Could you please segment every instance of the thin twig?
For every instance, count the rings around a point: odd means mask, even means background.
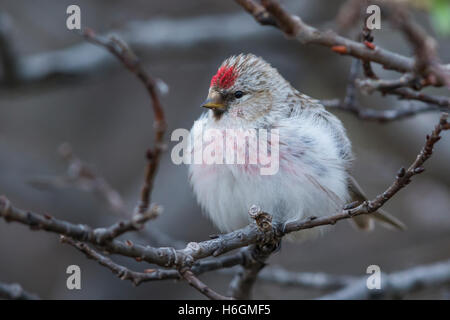
[[[285,286],[293,286],[303,288],[308,288],[320,290],[325,290],[341,288],[349,284],[358,279],[357,277],[332,275],[324,273],[318,273],[296,272],[286,270],[280,267],[272,267],[270,268],[266,268],[260,272],[258,278],[259,280]]]
[[[429,104],[419,104],[421,105],[410,104],[407,106],[395,109],[377,109],[363,108],[357,105],[352,106],[354,107],[349,107],[338,99],[334,99],[332,100],[322,100],[321,103],[327,108],[340,110],[352,113],[360,119],[370,121],[385,122],[394,121],[402,119],[422,113],[429,112],[442,111],[446,111],[446,108],[442,109],[436,106]]]
[[[113,37],[109,38],[105,38],[98,36],[90,29],[85,29],[83,34],[86,39],[93,43],[104,47],[120,60],[126,68],[136,75],[139,80],[144,84],[151,98],[154,117],[155,141],[155,147],[151,150],[149,149],[146,154],[147,160],[144,183],[141,191],[140,202],[137,209],[138,212],[143,213],[149,209],[151,198],[151,194],[155,177],[159,164],[162,153],[165,148],[163,139],[166,128],[166,124],[164,112],[158,96],[156,82],[143,68],[138,58],[126,44],[119,40]]]
[[[74,154],[71,146],[67,143],[64,143],[59,146],[58,151],[61,157],[67,164],[67,171],[64,176],[48,177],[37,177],[29,180],[29,183],[34,187],[39,189],[58,188],[75,187],[88,192],[92,192],[102,200],[116,213],[125,217],[129,216],[130,212],[126,208],[124,201],[118,191],[111,187],[111,185],[96,171]]]
[[[363,277],[359,280],[354,281],[337,291],[318,298],[322,300],[334,300],[371,299],[390,298],[398,299],[403,297],[420,289],[438,287],[445,285],[450,283],[450,260],[445,261],[423,266],[418,266],[408,269],[387,274],[381,274],[381,280],[380,289],[375,289],[369,290],[367,286],[367,277]]]
[[[210,299],[213,300],[233,300],[233,298],[224,296],[216,292],[210,288],[204,283],[196,277],[192,271],[188,269],[180,271],[181,276],[194,288]]]
[[[64,236],[60,237],[61,242],[69,244],[77,249],[86,255],[87,257],[96,261],[101,265],[111,270],[115,274],[122,280],[129,280],[136,286],[143,282],[148,281],[162,279],[175,278],[172,276],[177,276],[176,272],[171,270],[151,269],[147,269],[146,272],[136,272],[131,270],[124,266],[118,264],[113,261],[109,258],[104,256],[88,246],[88,245],[82,242],[76,241],[71,238]]]
[[[370,48],[363,44],[338,35],[331,31],[323,32],[303,22],[299,16],[292,15],[282,8],[278,2],[271,0],[261,0],[262,6],[273,19],[277,22],[275,26],[286,34],[289,37],[297,40],[304,44],[315,44],[328,47],[335,52],[345,55],[349,55],[364,60],[379,63],[385,68],[402,72],[413,72],[415,69],[415,60],[378,47]],[[237,1],[241,6],[243,2],[248,3],[252,3],[253,6],[257,5],[255,1],[251,0],[241,0]],[[250,12],[259,23],[260,14],[255,17],[254,12]],[[448,70],[447,66],[438,65],[441,70]],[[441,85],[441,82],[437,81],[433,85]]]
[[[374,79],[357,79],[356,83],[360,89],[365,93],[370,94],[377,90],[383,92],[387,92],[394,89],[410,86],[417,82],[416,80],[417,78],[411,73],[406,73],[399,78],[394,80]]]
[[[62,243],[66,243],[71,245],[86,255],[87,257],[96,261],[101,265],[109,269],[122,280],[128,280],[137,286],[144,282],[171,279],[180,279],[182,278],[179,271],[175,270],[153,269],[155,268],[147,269],[143,272],[139,272],[133,271],[126,267],[115,262],[108,257],[101,254],[89,246],[85,243],[81,242],[65,236],[60,237]],[[198,261],[192,266],[191,270],[196,276],[206,272],[214,271],[220,269],[224,269],[233,267],[237,265],[243,264],[243,256],[239,251],[238,253],[208,260]],[[128,245],[132,246],[133,245],[131,241],[127,241]]]
[[[40,298],[36,295],[28,292],[23,289],[21,285],[17,284],[11,284],[1,283],[0,281],[0,298],[4,299],[15,300],[39,300]]]

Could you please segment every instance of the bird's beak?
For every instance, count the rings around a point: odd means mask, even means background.
[[[227,107],[224,100],[222,95],[218,92],[211,92],[208,96],[206,100],[202,105],[202,107],[218,111],[225,111]]]

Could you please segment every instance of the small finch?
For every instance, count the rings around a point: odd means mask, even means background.
[[[364,193],[349,172],[353,158],[350,142],[340,120],[324,109],[320,102],[299,92],[263,59],[250,54],[243,54],[226,59],[212,78],[207,99],[202,107],[210,109],[196,121],[190,133],[190,141],[202,140],[201,151],[211,150],[200,157],[200,163],[195,161],[189,167],[189,177],[198,202],[213,222],[222,232],[229,232],[245,226],[250,222],[248,211],[253,204],[272,215],[272,222],[279,225],[295,220],[330,215],[338,212],[348,203],[367,200]],[[368,230],[373,226],[372,219],[377,219],[384,224],[403,229],[403,223],[379,209],[377,213],[352,218],[357,227]],[[268,149],[267,156],[272,157],[271,162],[254,161],[249,154],[256,149],[261,155],[261,140]],[[320,233],[322,227],[293,233],[289,238],[298,241]],[[227,147],[239,154],[244,147],[244,161],[225,161],[229,151]],[[229,135],[232,130],[244,133],[244,143],[231,142]],[[276,173],[262,174],[260,169],[270,167],[276,161]],[[188,155],[192,156],[198,147],[195,142],[190,145]],[[217,138],[217,133],[225,134],[225,140]],[[215,140],[211,138],[206,132],[214,132]],[[267,135],[261,134],[261,129],[267,130]],[[209,162],[211,155],[215,161]]]

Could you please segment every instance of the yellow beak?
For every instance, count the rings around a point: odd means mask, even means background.
[[[202,107],[215,110],[220,110],[224,111],[227,107],[221,94],[217,92],[211,92],[208,96],[206,100],[202,105]]]

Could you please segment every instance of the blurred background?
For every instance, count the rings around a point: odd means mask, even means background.
[[[233,1],[205,0],[187,1],[139,0],[55,1],[0,0],[0,13],[7,25],[14,55],[20,63],[24,83],[13,87],[3,83],[0,89],[0,194],[6,195],[15,206],[74,222],[98,226],[109,225],[118,219],[94,194],[75,188],[36,189],[29,181],[44,176],[60,176],[66,174],[66,165],[56,151],[62,142],[69,142],[77,156],[90,165],[123,195],[130,210],[136,205],[143,180],[146,150],[153,142],[153,116],[148,95],[141,83],[104,50],[87,43],[78,35],[66,28],[66,8],[71,4],[80,5],[82,27],[90,27],[100,34],[114,31],[130,45],[151,75],[164,81],[170,91],[161,98],[168,120],[168,151],[164,155],[156,180],[152,200],[164,207],[163,215],[150,223],[151,227],[182,241],[201,241],[217,231],[202,214],[188,183],[186,166],[175,166],[170,160],[170,149],[176,144],[169,141],[170,133],[177,128],[189,129],[202,112],[200,105],[207,93],[211,77],[225,57],[243,52],[262,56],[300,91],[318,99],[343,98],[350,65],[352,58],[338,55],[325,47],[307,46],[286,39],[277,29],[260,26]],[[384,273],[450,258],[450,176],[448,166],[450,158],[450,137],[445,134],[426,166],[426,172],[414,178],[414,182],[389,201],[385,208],[407,224],[408,230],[404,232],[391,231],[378,227],[371,233],[358,232],[347,222],[339,223],[320,239],[299,245],[284,243],[281,251],[271,257],[268,264],[300,272],[325,272],[330,274],[363,276],[370,264],[379,265]],[[26,289],[48,299],[198,299],[204,297],[183,282],[168,281],[145,283],[135,288],[71,247],[60,243],[56,234],[32,231],[22,225],[0,221],[0,282],[19,282]],[[438,120],[439,113],[421,114],[407,119],[384,124],[362,121],[350,114],[333,110],[343,122],[353,143],[355,156],[354,175],[371,198],[384,190],[393,180],[398,169],[411,163],[425,141],[425,137]],[[300,15],[304,21],[321,29],[336,28],[335,18],[343,1],[282,1],[291,13]],[[281,287],[259,281],[255,287],[255,299],[283,299],[314,298],[326,292],[292,287]],[[382,18],[382,29],[374,32],[375,44],[410,57],[412,50],[401,34]],[[431,10],[415,10],[414,17],[439,42],[439,54],[443,62],[450,62],[450,37],[437,28]],[[360,97],[361,104],[369,108],[397,108],[410,102],[374,95]],[[200,276],[208,285],[220,292],[225,292],[232,275],[214,272]],[[66,288],[66,267],[73,264],[80,265],[82,272],[82,289],[71,291]],[[438,290],[423,291],[406,297],[449,299],[450,287],[443,287]],[[149,266],[117,257],[119,261],[140,272]],[[395,78],[399,76],[375,65],[374,69],[382,78]],[[426,89],[431,93],[446,95],[446,90]],[[348,32],[346,36],[353,37],[361,29],[357,26],[356,33]]]

